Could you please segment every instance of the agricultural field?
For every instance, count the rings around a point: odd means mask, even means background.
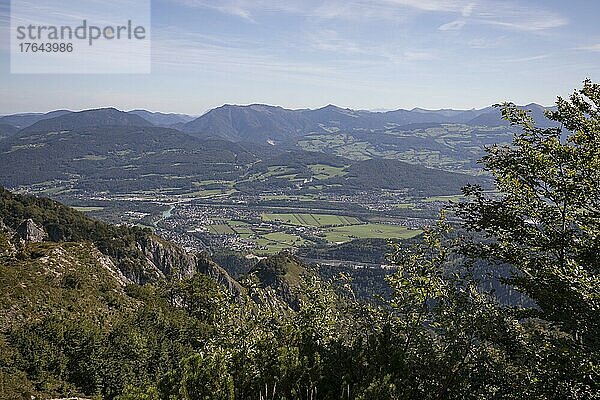
[[[438,196],[428,197],[422,200],[422,201],[426,203],[437,202],[458,202],[462,200],[464,200],[464,196],[460,195],[453,195],[449,196]]]
[[[307,243],[307,241],[296,235],[280,232],[273,232],[261,236],[254,242],[259,246],[266,248],[265,253],[273,254],[281,251],[282,250],[291,248],[295,247],[299,247]]]
[[[410,238],[419,235],[422,231],[414,229],[410,229],[406,227],[397,225],[375,224],[361,224],[363,225],[341,226],[334,227],[326,229],[324,236],[329,242],[336,243],[340,243],[349,241],[355,239],[377,238],[380,239],[401,239]]]
[[[319,180],[323,180],[346,175],[347,173],[344,167],[336,167],[328,165],[320,164],[313,164],[308,166],[311,170],[313,174],[313,178]]]
[[[379,155],[375,148],[369,143],[356,138],[350,134],[342,133],[329,135],[317,134],[308,135],[298,142],[299,147],[306,151],[321,152],[326,152],[331,149],[336,155],[359,161],[368,159],[374,156]]]
[[[232,187],[235,183],[234,181],[218,180],[202,180],[204,181],[193,182],[194,185],[198,187],[202,187],[211,186],[217,185],[227,187]]]
[[[247,177],[246,181],[263,181],[272,178],[285,179],[294,180],[297,175],[295,169],[285,166],[269,166],[266,172],[255,173]]]
[[[398,203],[393,205],[397,208],[400,209],[417,209],[417,207],[416,203]]]
[[[362,222],[358,219],[354,217],[343,216],[327,214],[274,214],[266,213],[261,216],[264,222],[278,222],[290,225],[314,227],[352,225],[361,224]]]
[[[85,213],[95,212],[104,210],[104,207],[96,207],[74,206],[76,207],[71,207],[78,211]]]
[[[225,235],[230,238],[226,240],[238,240],[251,246],[256,254],[275,253],[285,249],[297,248],[315,243],[323,239],[331,243],[340,243],[358,239],[372,238],[385,239],[393,239],[408,238],[418,235],[421,231],[403,226],[383,223],[366,223],[358,218],[350,216],[327,214],[305,213],[264,213],[259,215],[261,224],[248,220],[212,218],[212,223],[204,226],[204,231],[213,235]]]
[[[235,189],[208,189],[204,190],[200,190],[190,193],[186,194],[187,197],[192,197],[196,198],[205,199],[217,197],[226,197],[236,192]]]
[[[319,196],[311,195],[266,195],[260,194],[260,200],[263,201],[280,200],[299,201],[303,202],[310,201],[319,200]]]
[[[492,127],[472,126],[460,124],[433,124],[433,126],[406,126],[392,126],[388,128],[367,133],[360,131],[338,132],[329,134],[315,133],[307,135],[298,140],[297,145],[303,150],[333,154],[353,160],[358,161],[379,157],[398,160],[419,165],[475,175],[480,175],[485,172],[474,163],[484,155],[483,146],[495,143],[508,143],[512,138],[512,133],[505,127]]]
[[[214,225],[208,225],[207,227],[210,232],[214,234],[220,235],[227,234],[234,234],[236,233],[229,225],[225,224],[216,224]]]

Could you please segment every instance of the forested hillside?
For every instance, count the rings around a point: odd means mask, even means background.
[[[258,262],[239,283],[229,279],[207,255],[192,255],[144,230],[99,223],[53,201],[0,192],[0,398],[13,399],[50,398],[74,396],[108,399],[539,399],[593,399],[599,397],[600,331],[600,133],[599,126],[600,86],[588,81],[570,100],[558,99],[558,109],[550,117],[565,128],[536,128],[528,114],[507,103],[502,110],[507,120],[521,128],[510,146],[492,146],[483,161],[495,178],[498,192],[489,194],[476,185],[464,188],[467,200],[453,207],[457,222],[451,225],[442,214],[438,223],[409,245],[397,245],[388,261],[396,270],[386,278],[390,297],[367,303],[356,296],[347,275],[325,280],[288,252]],[[511,272],[505,283],[531,299],[530,305],[513,305],[500,301],[493,291],[483,290],[473,272],[480,262]],[[154,272],[152,278],[138,271]]]

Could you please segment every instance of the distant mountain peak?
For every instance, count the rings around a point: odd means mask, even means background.
[[[243,105],[227,103],[208,111],[224,109],[237,109],[244,110],[242,109],[261,110],[266,110],[279,109],[283,110],[283,107],[279,106],[266,104],[262,103],[255,103]]]
[[[344,108],[337,106],[333,104],[329,104],[325,106],[314,111],[324,110],[323,111],[327,110],[328,111],[355,111],[348,108]]]
[[[124,112],[114,107],[100,107],[98,108],[83,110],[75,113],[82,113],[100,111],[108,111],[115,112],[124,113]]]
[[[129,114],[136,115],[141,117],[148,121],[157,126],[164,127],[179,127],[182,125],[195,119],[196,117],[185,114],[155,112],[142,109],[138,109],[127,112]]]
[[[270,139],[277,142],[293,137],[312,129],[310,122],[303,114],[301,110],[288,110],[281,107],[263,104],[237,105],[226,104],[210,111],[198,118],[184,125],[183,130],[189,133],[205,137],[219,137],[234,141],[248,141],[256,143],[265,143]]]
[[[153,126],[150,122],[137,115],[124,112],[112,107],[102,108],[86,110],[64,114],[56,117],[39,121],[23,130],[27,132],[38,132],[60,130],[70,130],[88,127],[108,126],[147,127]]]
[[[0,123],[8,124],[20,129],[30,126],[37,122],[42,120],[49,119],[62,115],[71,113],[73,111],[65,110],[56,110],[46,113],[25,113],[9,115],[0,118]]]

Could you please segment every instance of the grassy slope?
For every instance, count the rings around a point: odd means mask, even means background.
[[[136,304],[125,296],[124,288],[114,273],[101,264],[101,253],[89,243],[67,243],[27,243],[14,258],[6,255],[0,257],[0,280],[2,284],[0,295],[0,308],[1,312],[0,329],[3,330],[40,317],[57,310],[62,310],[66,314],[88,318],[93,317],[99,323],[110,323],[110,317],[115,311],[132,307]]]
[[[16,344],[10,341],[18,337],[21,330],[38,324],[40,329],[52,320],[62,327],[60,333],[65,339],[71,335],[73,326],[86,326],[89,332],[109,329],[121,314],[129,310],[137,309],[141,303],[127,295],[119,279],[102,264],[102,255],[90,242],[75,243],[71,242],[55,243],[27,243],[14,249],[8,242],[6,234],[0,234],[0,399],[15,399],[46,398],[50,394],[65,393],[78,394],[79,390],[55,376],[40,375],[26,366],[25,354],[17,348],[30,348],[30,355],[37,368],[44,370],[59,368],[53,363],[63,356],[48,352],[49,348],[40,347],[40,341]],[[34,340],[30,335],[25,335],[22,340]]]

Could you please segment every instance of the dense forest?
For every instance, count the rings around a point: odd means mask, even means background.
[[[600,396],[600,85],[588,81],[568,99],[559,98],[556,110],[547,114],[561,128],[538,128],[528,114],[511,104],[502,105],[504,119],[521,128],[511,145],[491,146],[481,162],[494,178],[497,189],[493,194],[475,185],[463,188],[467,199],[441,214],[438,223],[409,245],[397,244],[389,259],[398,269],[386,278],[389,296],[372,303],[356,296],[346,275],[326,280],[285,254],[256,266],[241,281],[244,290],[233,292],[201,272],[181,279],[176,273],[140,284],[123,283],[99,261],[102,255],[132,260],[123,268],[135,268],[138,255],[135,240],[149,233],[140,229],[76,222],[78,214],[47,204],[48,211],[35,216],[27,214],[27,196],[0,202],[0,216],[4,221],[0,240],[0,398],[13,399],[49,398],[74,396],[119,400],[202,399],[592,399]],[[511,274],[502,281],[531,300],[518,305],[500,301],[493,292],[483,291],[474,270],[483,263]],[[51,232],[50,240],[38,243],[13,241],[7,231],[28,217]]]

